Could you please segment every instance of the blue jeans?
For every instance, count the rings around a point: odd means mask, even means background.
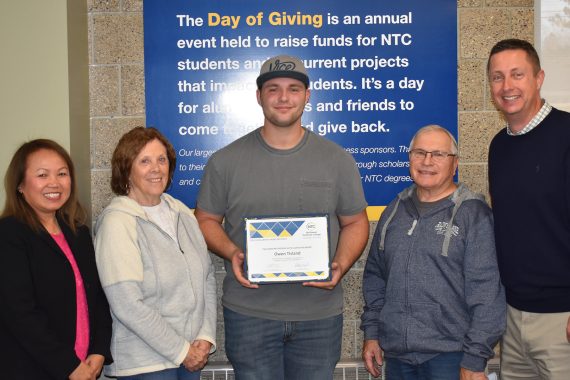
[[[389,358],[385,358],[386,369],[385,370],[386,380],[458,380],[460,375],[460,363],[463,357],[463,352],[453,352],[449,353],[442,353],[431,359],[418,365],[409,364],[397,359]]]
[[[169,369],[153,372],[140,374],[129,376],[122,376],[116,378],[122,380],[199,380],[201,371],[191,372],[185,369],[183,365],[178,368]]]
[[[307,380],[331,380],[336,364],[340,358],[341,348],[342,325],[343,321],[342,314],[337,316],[320,320],[304,321],[282,321],[257,318],[240,314],[224,308],[226,354],[234,369],[236,380]]]

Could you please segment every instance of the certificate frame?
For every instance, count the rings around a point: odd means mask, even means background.
[[[258,284],[293,283],[320,281],[329,281],[331,277],[330,252],[330,223],[328,214],[311,214],[305,215],[267,216],[249,217],[244,218],[244,251],[245,255],[244,266],[246,277],[250,282]]]

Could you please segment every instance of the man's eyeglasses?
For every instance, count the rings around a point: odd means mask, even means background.
[[[440,162],[444,160],[449,156],[456,156],[456,154],[449,153],[444,151],[426,151],[422,149],[413,149],[409,151],[409,155],[411,160],[424,160],[429,153],[432,159],[437,162]]]

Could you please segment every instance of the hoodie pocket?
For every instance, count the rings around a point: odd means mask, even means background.
[[[140,337],[135,334],[130,334],[130,335],[115,339],[112,345],[112,353],[115,365],[118,370],[124,370],[149,366],[158,365],[166,361],[167,360],[145,343]]]
[[[410,306],[410,321],[408,329],[408,344],[413,351],[431,351],[435,349],[442,349],[452,346],[462,339],[462,334],[459,333],[460,328],[442,313],[441,305],[433,303],[412,303]]]

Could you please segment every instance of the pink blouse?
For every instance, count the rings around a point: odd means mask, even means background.
[[[89,319],[88,308],[85,290],[82,277],[72,252],[62,232],[58,234],[51,234],[51,235],[63,252],[70,263],[72,267],[75,279],[76,291],[76,302],[77,308],[75,352],[79,359],[85,360],[87,356],[89,345]]]

